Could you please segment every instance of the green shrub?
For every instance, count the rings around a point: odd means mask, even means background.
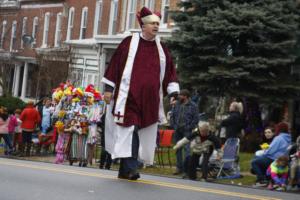
[[[0,106],[3,106],[7,108],[9,113],[14,113],[15,109],[23,109],[25,107],[26,103],[20,99],[16,97],[8,96],[4,96],[6,97],[0,97]]]

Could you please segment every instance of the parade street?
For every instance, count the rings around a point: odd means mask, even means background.
[[[201,182],[146,175],[142,174],[142,178],[138,181],[132,181],[117,179],[117,171],[112,171],[95,169],[45,163],[0,158],[0,184],[1,200],[115,200],[117,199],[124,200],[194,200],[198,199],[205,200],[234,200],[238,199],[275,200],[294,200],[299,199],[299,195],[295,194],[257,189]]]

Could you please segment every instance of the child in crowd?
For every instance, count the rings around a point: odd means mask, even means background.
[[[191,142],[191,145],[192,155],[188,161],[188,167],[185,166],[185,168],[189,168],[184,170],[188,175],[190,179],[195,180],[196,180],[197,176],[197,170],[196,170],[199,162],[200,156],[203,155],[202,166],[202,180],[206,180],[208,175],[208,167],[209,159],[212,153],[214,148],[216,148],[217,152],[218,152],[217,159],[220,159],[222,153],[221,148],[221,144],[219,140],[215,135],[210,133],[209,130],[209,123],[207,122],[199,122],[198,125],[198,129],[193,132],[191,136],[185,137],[179,141],[177,143],[173,148],[176,150],[180,148],[190,142]]]
[[[55,147],[56,155],[55,164],[63,164],[64,160],[64,143],[65,139],[64,134],[64,126],[63,122],[59,121],[57,121],[55,125],[56,130],[58,134],[58,139]]]
[[[71,129],[72,137],[70,153],[69,159],[70,165],[73,165],[73,163],[79,161],[79,166],[82,167],[86,167],[87,165],[87,133],[88,135],[87,123],[85,120],[84,116],[82,116],[78,115],[77,118],[72,119],[71,122]]]
[[[280,190],[286,190],[286,186],[288,175],[288,163],[289,159],[288,156],[281,156],[271,163],[267,170],[267,176],[270,177],[270,181],[268,187],[268,189],[273,190],[273,189]]]
[[[101,150],[100,161],[99,168],[102,169],[104,168],[109,170],[111,167],[112,161],[111,154],[105,150],[105,114],[104,114],[101,119],[101,123],[98,123],[99,127],[99,129],[101,129],[100,133],[101,141]]]
[[[9,140],[10,140],[13,147],[13,149],[14,151],[13,140],[15,133],[15,129],[18,125],[17,119],[15,115],[13,114],[12,113],[9,117],[8,128],[8,132]],[[7,145],[6,148],[8,148]]]
[[[13,149],[9,136],[9,132],[8,128],[9,122],[9,117],[7,109],[8,108],[2,107],[0,109],[0,139],[3,138],[5,142],[5,143],[8,147],[7,153],[5,154],[9,155],[13,150]]]
[[[288,189],[293,190],[299,190],[300,188],[300,136],[298,136],[296,140],[296,151],[295,153],[291,155],[292,159],[290,166],[290,173]]]
[[[262,149],[255,152],[255,156],[259,156],[263,155],[264,152],[268,149],[270,144],[272,141],[274,137],[274,131],[271,127],[267,127],[264,131],[264,136],[262,140],[263,143],[260,146],[261,148]]]
[[[21,145],[22,141],[22,132],[21,125],[22,121],[20,119],[20,115],[22,111],[21,109],[16,109],[14,113],[14,115],[17,121],[17,126],[16,126],[14,131],[15,133],[13,139],[13,147],[16,152],[19,152],[19,146]]]

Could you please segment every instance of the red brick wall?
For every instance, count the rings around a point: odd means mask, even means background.
[[[62,12],[62,41],[65,41],[67,32],[68,18],[69,8],[74,7],[75,11],[74,25],[72,33],[72,39],[79,39],[80,34],[81,16],[82,12],[82,8],[88,7],[88,21],[86,34],[86,38],[93,38],[93,31],[95,10],[96,0],[63,0],[59,2],[56,1],[55,4],[60,3],[64,5],[60,7],[36,8],[22,8],[14,12],[9,12],[1,11],[0,16],[0,24],[2,24],[3,20],[7,20],[7,27],[6,40],[4,46],[5,51],[9,51],[10,40],[11,36],[11,26],[13,20],[17,20],[17,48],[19,51],[19,55],[33,57],[35,54],[33,50],[29,48],[20,49],[21,45],[22,23],[24,17],[28,17],[27,24],[27,34],[32,34],[32,29],[33,21],[34,17],[38,16],[38,29],[36,37],[36,43],[35,47],[41,47],[43,38],[43,34],[44,22],[45,13],[50,12],[50,19],[48,41],[47,46],[51,48],[54,46],[55,34],[56,25],[57,13]],[[42,0],[38,1],[35,3],[46,4],[50,4]],[[24,6],[29,4],[23,3]],[[3,31],[1,27],[0,32]]]
[[[63,7],[56,7],[54,8],[30,9],[21,9],[19,14],[18,21],[19,22],[18,27],[18,31],[17,36],[18,34],[17,40],[18,46],[20,49],[21,41],[22,25],[23,17],[27,17],[28,18],[27,23],[27,34],[32,34],[33,25],[33,21],[34,17],[38,17],[38,29],[36,37],[36,42],[35,47],[40,48],[42,45],[43,38],[44,24],[45,15],[48,11],[50,13],[50,17],[49,30],[47,46],[49,47],[53,47],[54,46],[54,42],[56,27],[57,14],[60,12],[62,13],[63,11]],[[21,50],[21,55],[26,56],[34,56],[34,51],[30,49],[30,47],[24,49],[24,51]],[[62,28],[65,28],[64,24],[66,23],[66,17],[62,16]],[[65,31],[62,31],[62,37],[64,40],[65,36]]]
[[[95,17],[96,0],[66,0],[67,5],[68,3],[69,8],[74,7],[75,9],[75,14],[73,32],[71,40],[72,39],[79,39],[80,35],[81,18],[82,10],[85,7],[89,8],[88,9],[88,21],[87,25],[86,38],[92,38],[93,36],[94,19]],[[66,24],[65,26],[67,26],[67,21]]]
[[[103,3],[103,8],[102,19],[101,30],[101,34],[106,34],[108,33],[109,21],[110,15],[110,11],[111,1],[109,0],[104,0]]]
[[[53,47],[54,45],[56,22],[57,13],[62,12],[62,42],[65,41],[67,32],[68,18],[69,8],[74,7],[75,9],[74,26],[72,32],[72,39],[78,40],[80,35],[81,17],[82,12],[82,8],[88,7],[88,21],[86,34],[86,38],[92,38],[93,36],[94,23],[96,4],[96,0],[63,0],[59,1],[55,1],[54,5],[55,4],[59,3],[64,5],[61,7],[26,9],[22,9],[15,11],[1,11],[0,16],[0,24],[2,25],[3,20],[7,20],[7,30],[6,39],[4,44],[4,48],[7,52],[9,49],[11,34],[11,26],[13,20],[17,20],[17,45],[19,49],[21,44],[22,23],[23,17],[27,16],[27,34],[32,34],[32,27],[33,19],[36,15],[39,19],[39,23],[37,35],[37,42],[36,47],[41,47],[43,38],[44,17],[46,12],[50,12],[50,23],[48,39],[48,47]],[[103,0],[102,24],[101,25],[101,34],[107,34],[108,32],[109,21],[111,0]],[[117,29],[119,33],[121,30],[122,10],[123,0],[119,0],[119,7]],[[20,49],[19,54],[25,56],[29,56],[34,57],[34,51],[29,48]],[[155,11],[161,11],[162,0],[156,0],[155,5]],[[171,10],[176,9],[176,5],[181,0],[171,0],[170,3]],[[37,0],[36,3],[43,4],[50,4],[51,1]],[[138,1],[137,6],[137,10],[140,10],[141,6],[141,1]],[[136,22],[136,28],[139,28],[139,26]],[[22,4],[27,6],[26,2]],[[0,26],[0,35],[2,30]]]
[[[15,20],[17,20],[17,14],[15,13],[8,13],[4,15],[0,15],[0,25],[1,29],[0,30],[0,34],[2,34],[2,24],[5,19],[7,23],[6,27],[6,31],[3,47],[3,49],[8,49],[9,51],[11,36],[11,32],[12,22]]]

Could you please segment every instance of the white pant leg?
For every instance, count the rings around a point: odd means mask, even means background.
[[[140,146],[139,147],[139,159],[142,161],[146,164],[153,164],[154,160],[155,151],[156,145],[157,134],[158,128],[158,123],[155,123],[151,125],[138,131],[139,137]]]

